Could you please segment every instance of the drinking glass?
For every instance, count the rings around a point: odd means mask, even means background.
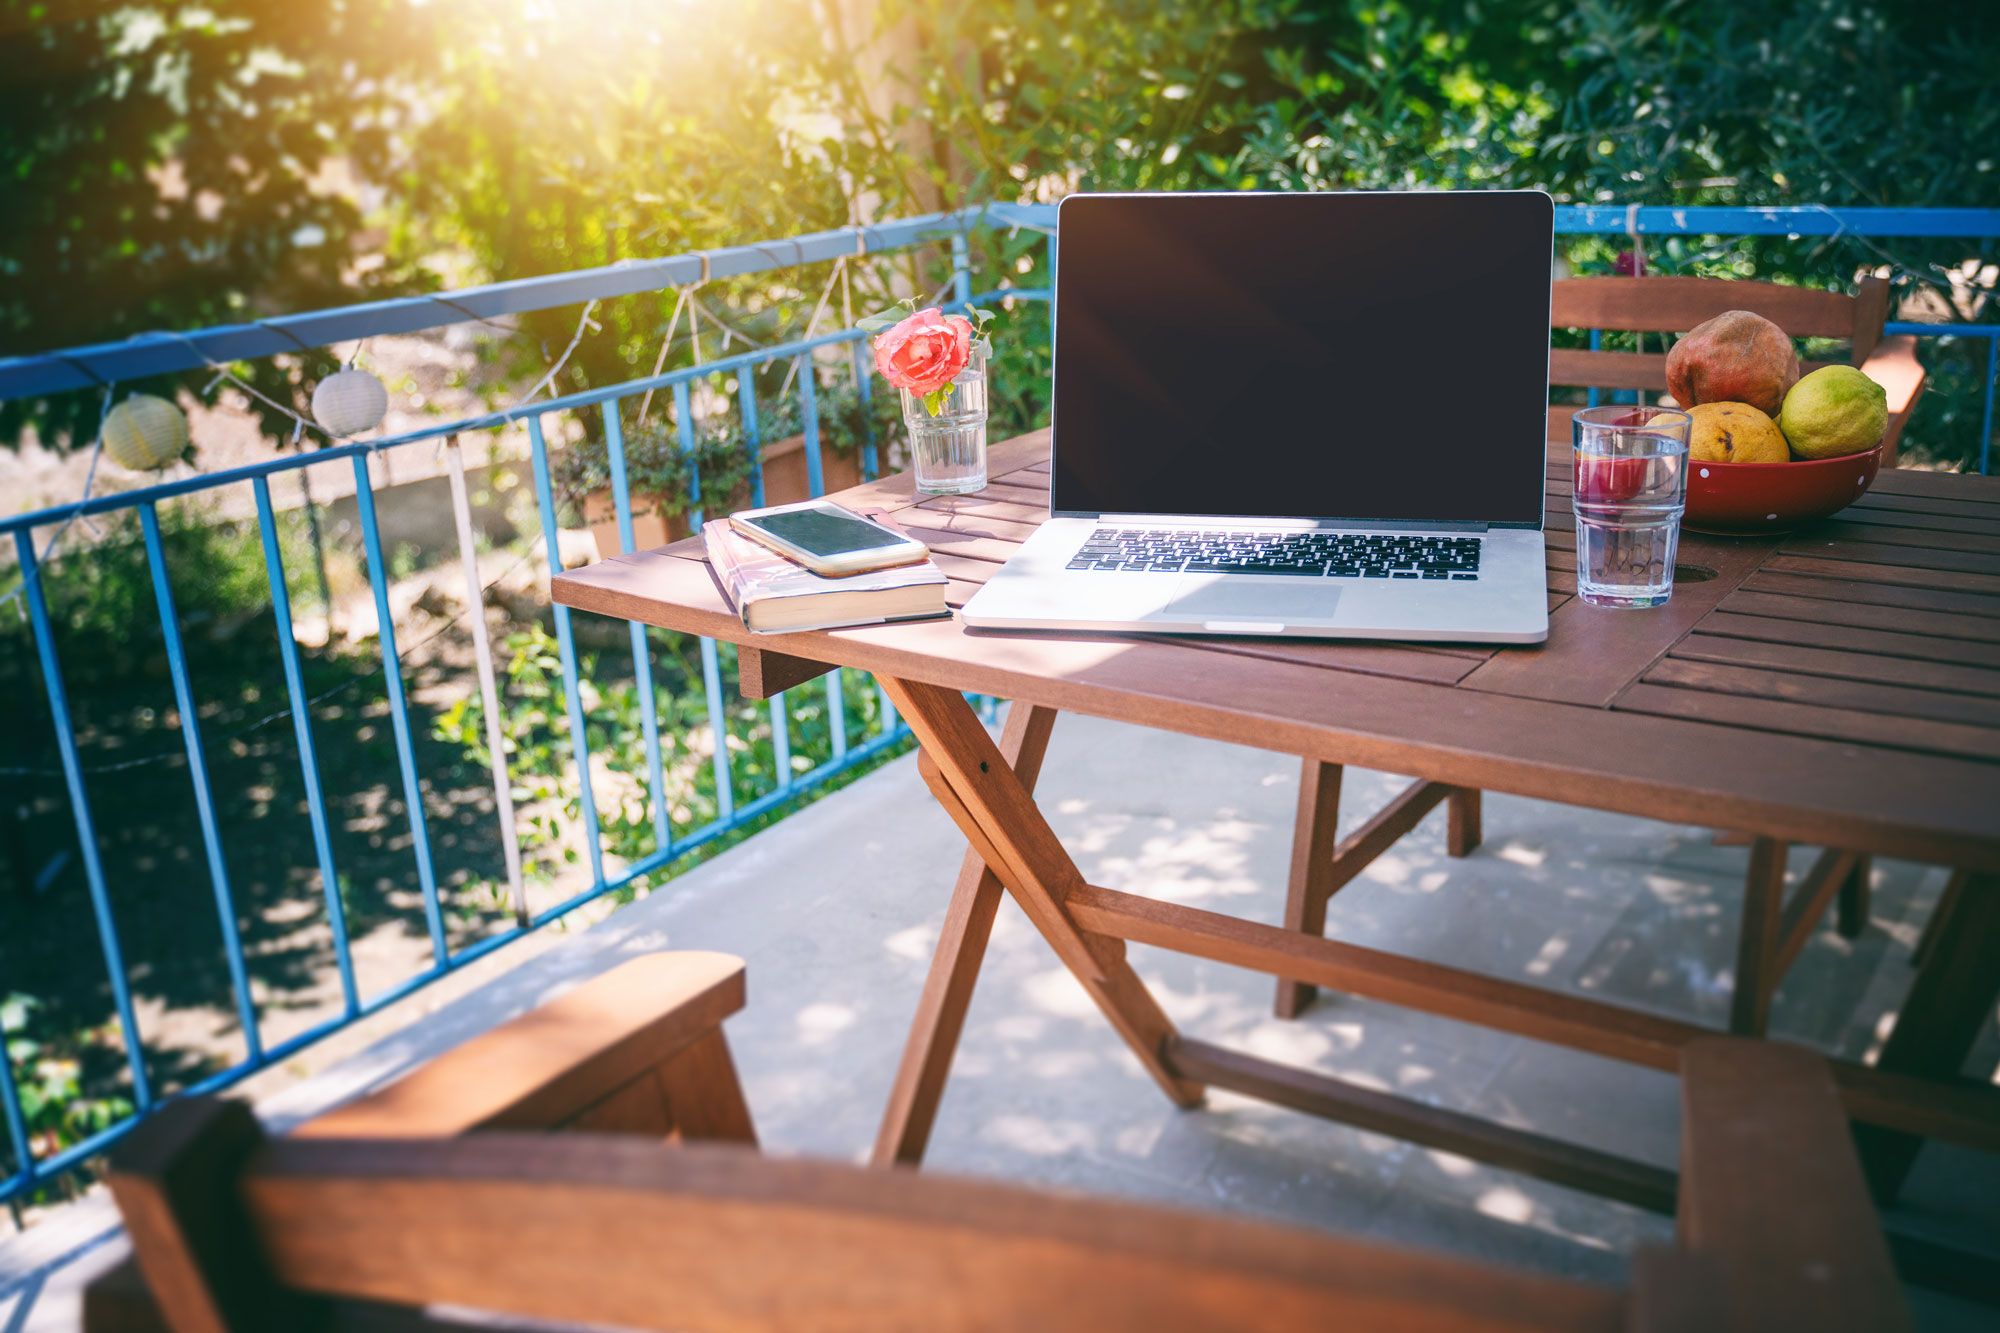
[[[1691,417],[1683,410],[1620,405],[1585,409],[1574,416],[1574,498],[1578,593],[1588,604],[1620,608],[1643,608],[1662,605],[1671,598],[1675,558],[1684,503]]]
[[[987,428],[988,414],[987,373],[990,345],[983,340],[973,342],[967,365],[952,382],[952,391],[939,415],[931,417],[921,399],[906,390],[901,391],[903,415],[908,430],[917,491],[928,494],[960,494],[983,490],[987,482]]]

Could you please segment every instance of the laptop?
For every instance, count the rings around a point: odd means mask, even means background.
[[[1071,195],[1059,207],[1049,519],[963,608],[963,622],[978,629],[1113,631],[1505,643],[1542,642],[1548,633],[1543,521],[1554,204],[1540,191]]]

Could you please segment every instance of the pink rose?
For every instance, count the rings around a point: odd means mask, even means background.
[[[943,389],[968,365],[974,330],[969,320],[959,315],[945,315],[935,307],[915,312],[873,340],[877,370],[894,386],[923,397]]]

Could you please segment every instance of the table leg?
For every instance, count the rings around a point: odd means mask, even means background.
[[[969,848],[963,860],[872,1155],[873,1165],[918,1165],[925,1151],[1004,888],[977,851]],[[1017,703],[1010,708],[1000,742],[1000,753],[1027,791],[1034,789],[1057,713],[1054,709]]]
[[[1477,788],[1454,788],[1448,799],[1448,822],[1447,845],[1448,854],[1456,859],[1469,856],[1483,842],[1482,811],[1482,791]]]
[[[1871,909],[1871,891],[1872,857],[1858,856],[1848,878],[1842,883],[1837,900],[1836,929],[1841,936],[1848,939],[1858,938],[1866,929]]]
[[[1084,884],[1080,872],[961,695],[943,687],[884,677],[881,682],[921,745],[920,771],[940,802],[1148,1072],[1176,1104],[1193,1107],[1202,1100],[1203,1088],[1175,1074],[1163,1053],[1176,1030],[1126,961],[1124,941],[1085,933],[1070,916],[1065,899]]]
[[[1953,914],[1954,909],[1952,905],[1963,892],[1967,876],[1966,872],[1960,871],[1951,875],[1913,951],[1912,965],[1920,970],[1926,965],[1934,950],[1940,924]]]
[[[1285,927],[1316,938],[1324,935],[1327,901],[1418,825],[1431,809],[1448,800],[1452,802],[1448,848],[1454,856],[1469,854],[1478,839],[1478,792],[1419,778],[1343,840],[1336,839],[1341,766],[1307,759],[1302,768]],[[1294,1018],[1312,1002],[1317,990],[1311,984],[1280,977],[1273,1009],[1279,1018]]]
[[[1337,823],[1343,766],[1307,758],[1302,765],[1284,924],[1286,929],[1317,937],[1324,936],[1327,905],[1334,888],[1332,882],[1337,835]],[[1318,988],[1308,983],[1281,977],[1277,982],[1274,1011],[1277,1018],[1296,1018],[1312,1001]]]
[[[1955,1077],[2000,1001],[2000,873],[1954,875],[1955,891],[1939,904],[1930,935],[1930,948],[1875,1065],[1880,1071],[1934,1078]],[[1877,1199],[1886,1202],[1894,1198],[1912,1165],[1922,1139],[1874,1127],[1857,1126],[1856,1135]]]
[[[1788,843],[1760,836],[1753,841],[1747,874],[1732,997],[1730,1032],[1742,1035],[1763,1036],[1767,1025],[1771,1001],[1777,982],[1777,957],[1782,925]]]

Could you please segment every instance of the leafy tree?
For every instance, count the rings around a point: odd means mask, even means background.
[[[355,188],[385,179],[400,155],[397,135],[410,116],[410,75],[424,66],[434,25],[428,10],[397,0],[166,0],[140,5],[111,0],[0,0],[0,178],[7,183],[0,218],[0,282],[30,298],[0,303],[0,356],[350,302],[407,280],[404,271],[359,263],[374,251]],[[10,439],[25,422],[37,422],[46,437],[94,438],[99,404],[95,393],[0,404],[0,432]],[[251,368],[259,387],[283,400],[294,393],[291,359]]]

